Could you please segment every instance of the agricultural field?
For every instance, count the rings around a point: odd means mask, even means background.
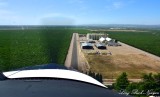
[[[111,37],[116,39],[127,44],[140,49],[146,51],[155,55],[160,56],[160,31],[156,31],[152,30],[153,31],[141,32],[117,32],[119,31],[113,32],[107,32],[110,36]]]
[[[70,28],[38,28],[34,29],[28,29],[22,30],[24,29],[18,30],[19,29],[9,30],[0,30],[0,70],[2,71],[6,71],[15,69],[27,66],[37,65],[50,63],[54,63],[63,64],[65,60],[68,50],[70,42],[72,35],[72,33],[77,32],[82,33],[86,33],[86,30],[82,29]]]

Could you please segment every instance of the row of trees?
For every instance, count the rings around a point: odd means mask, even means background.
[[[130,83],[127,77],[127,75],[125,72],[121,74],[117,79],[115,84],[113,84],[114,89],[116,89],[118,91],[122,91],[122,90],[130,94],[131,95],[136,95],[140,96],[141,95],[145,96],[152,95],[157,95],[159,94],[160,96],[160,73],[153,75],[152,73],[148,74],[144,74],[142,77],[143,80],[141,82],[137,83]]]
[[[90,71],[86,73],[88,75],[100,82],[103,83],[103,78],[101,74],[99,73],[95,73],[91,71]]]

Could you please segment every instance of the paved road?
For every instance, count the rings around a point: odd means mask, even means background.
[[[76,33],[73,34],[73,40],[74,38],[73,43],[72,55],[71,62],[71,67],[77,70],[78,70],[78,60],[77,47],[77,40]]]
[[[106,85],[111,85],[116,82],[116,79],[103,79],[103,84]],[[137,83],[142,81],[142,79],[127,79],[131,82]]]

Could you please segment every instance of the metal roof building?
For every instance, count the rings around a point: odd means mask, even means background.
[[[93,45],[91,43],[85,42],[86,43],[81,43],[81,48],[84,49],[93,49]]]
[[[108,46],[121,46],[121,44],[117,42],[115,41],[117,40],[112,39],[114,40],[112,40],[108,42]]]
[[[106,45],[101,43],[97,43],[95,46],[99,49],[106,49]]]

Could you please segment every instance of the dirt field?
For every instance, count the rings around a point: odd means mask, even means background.
[[[129,78],[140,78],[143,73],[151,73],[149,72],[155,73],[160,72],[160,58],[158,57],[143,51],[127,45],[122,43],[121,42],[122,46],[116,47],[106,47],[109,49],[105,51],[107,51],[113,53],[110,55],[101,55],[85,54],[86,59],[87,59],[90,66],[90,70],[92,71],[101,73],[106,80],[106,78],[109,79],[116,78],[122,72],[127,72]]]

